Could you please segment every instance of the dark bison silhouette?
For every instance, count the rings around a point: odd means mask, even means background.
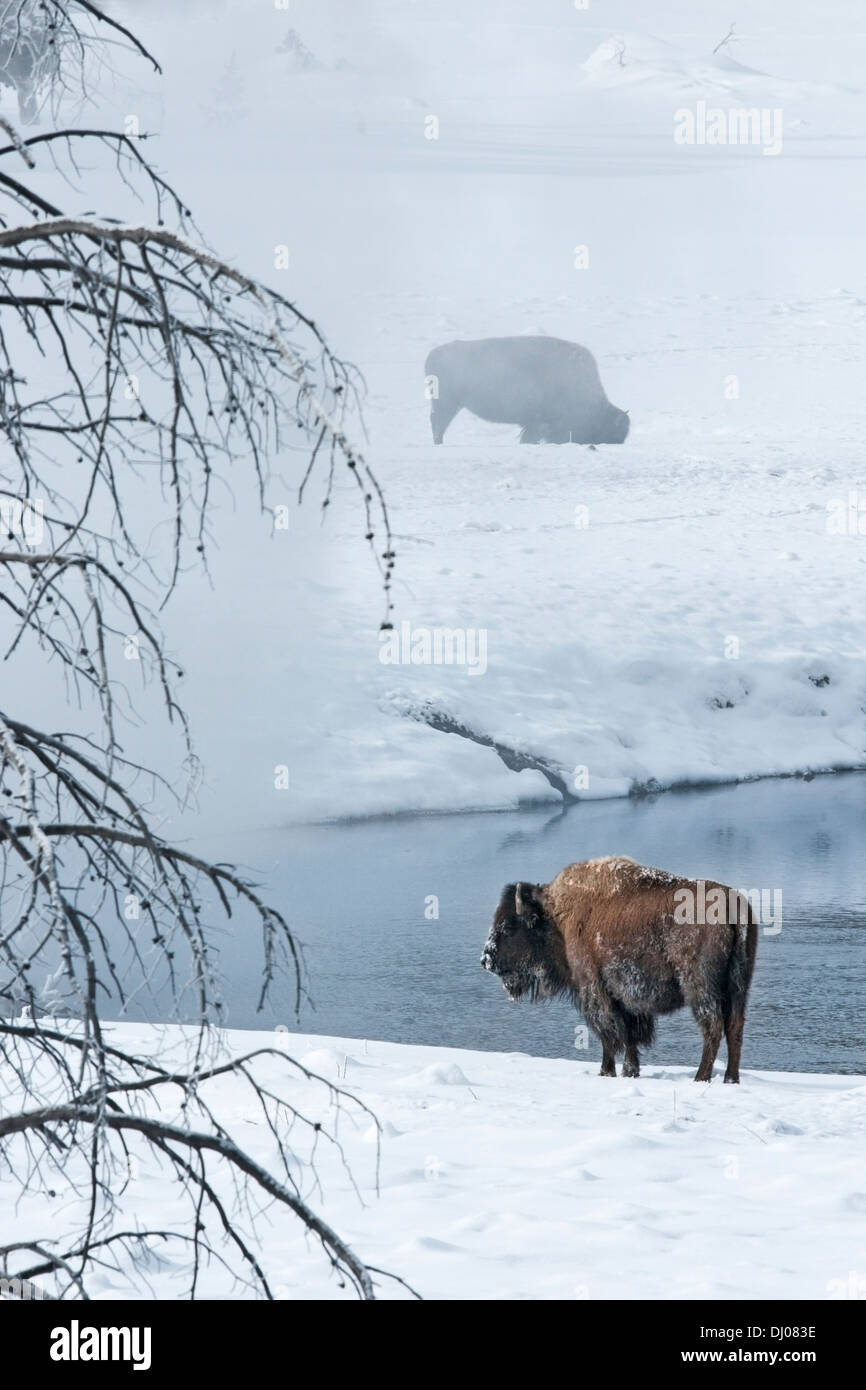
[[[722,1034],[726,1036],[728,1059],[725,1082],[738,1082],[746,1003],[757,947],[757,927],[747,896],[711,881],[683,879],[624,857],[608,857],[569,865],[549,884],[510,884],[504,890],[480,961],[485,968],[499,977],[511,999],[570,996],[603,1046],[601,1076],[616,1076],[615,1055],[624,1051],[623,1076],[639,1076],[639,1047],[652,1045],[656,1017],[689,1005],[703,1033],[703,1052],[695,1081],[710,1081]]]
[[[591,445],[624,442],[629,432],[629,414],[611,404],[605,394],[594,357],[586,348],[558,338],[543,336],[521,336],[452,342],[433,349],[424,363],[431,400],[431,424],[435,444],[441,444],[445,430],[462,407],[488,421],[521,425],[521,443],[574,443]]]

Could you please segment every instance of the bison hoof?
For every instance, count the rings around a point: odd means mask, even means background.
[[[626,1068],[624,1065],[622,1072],[622,1076],[625,1078],[639,1078],[639,1069],[636,1068],[632,1069]]]
[[[608,1069],[602,1068],[599,1073],[599,1076],[604,1077],[611,1077],[615,1078],[617,1074],[615,1069]]]
[[[724,1084],[739,1084],[740,1079],[738,1075],[726,1074],[724,1078]]]

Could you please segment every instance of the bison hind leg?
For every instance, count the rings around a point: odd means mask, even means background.
[[[739,1065],[742,1047],[745,1016],[744,1006],[738,1001],[733,1004],[729,1004],[725,1010],[724,1024],[728,1058],[724,1081],[728,1083],[738,1084],[740,1079],[739,1074]]]

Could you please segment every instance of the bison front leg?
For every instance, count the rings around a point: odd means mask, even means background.
[[[442,396],[432,399],[430,420],[434,444],[439,445],[443,443],[444,432],[460,409],[460,405]]]
[[[721,1012],[714,1013],[698,1017],[698,1021],[702,1031],[704,1040],[703,1052],[698,1070],[695,1077],[695,1081],[709,1082],[712,1078],[713,1068],[720,1045],[723,1029],[723,1020]]]
[[[596,979],[584,985],[580,992],[580,1009],[587,1023],[602,1044],[602,1062],[599,1076],[616,1077],[615,1055],[622,1050],[627,1040],[624,1018],[600,980]]]

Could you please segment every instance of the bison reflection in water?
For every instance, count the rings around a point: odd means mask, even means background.
[[[710,1081],[723,1031],[729,1051],[725,1082],[738,1082],[746,1002],[757,948],[757,925],[746,897],[720,884],[679,878],[619,856],[571,864],[547,885],[513,884],[504,889],[481,959],[484,968],[499,976],[511,1000],[570,995],[603,1045],[601,1076],[616,1076],[616,1053],[624,1052],[623,1076],[639,1076],[639,1046],[649,1046],[654,1039],[655,1017],[689,1005],[701,1029],[705,1045],[695,1080]]]
[[[608,402],[594,358],[586,348],[564,340],[540,335],[451,342],[430,351],[425,364],[431,401],[431,424],[435,444],[442,444],[445,430],[462,407],[487,421],[520,425],[522,443],[574,443],[590,445],[624,442],[629,432],[629,414]]]

